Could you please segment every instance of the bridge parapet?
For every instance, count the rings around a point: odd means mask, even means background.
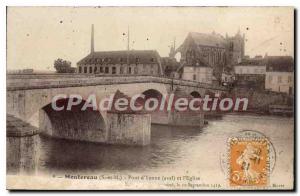
[[[107,85],[118,84],[143,83],[155,83],[166,84],[174,86],[185,86],[199,88],[214,90],[227,91],[228,89],[222,86],[215,85],[186,80],[169,78],[157,76],[149,76],[141,75],[135,76],[129,75],[119,76],[105,76],[93,75],[71,74],[51,74],[33,75],[25,74],[21,75],[13,74],[7,76],[7,91],[22,90],[36,89],[59,88],[85,86]]]

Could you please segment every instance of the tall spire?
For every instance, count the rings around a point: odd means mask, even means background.
[[[169,57],[170,57],[174,58],[175,56],[176,42],[176,37],[175,39],[174,37],[173,42],[170,47]]]
[[[94,53],[94,24],[92,24],[91,31],[91,53]]]

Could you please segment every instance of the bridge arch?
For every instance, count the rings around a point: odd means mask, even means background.
[[[145,91],[141,93],[144,95],[145,95],[145,99],[152,98],[161,98],[163,94],[159,91],[155,89],[147,89],[149,90],[145,90]]]
[[[86,101],[82,99],[80,104],[72,106],[68,111],[67,104],[70,99],[66,98],[67,99],[61,99],[56,102],[58,107],[64,107],[63,110],[57,111],[52,107],[52,103],[47,104],[39,110],[39,127],[43,132],[43,133],[53,137],[66,139],[86,141],[101,142],[105,141],[106,137],[106,124],[104,118],[98,110],[93,110],[93,108],[89,107],[85,110],[81,110]]]
[[[202,97],[200,93],[197,91],[193,91],[189,94],[194,98],[201,98]]]
[[[166,101],[162,99],[163,95],[163,93],[155,89],[148,89],[141,93],[146,96],[145,97],[144,101],[151,98],[155,98],[157,99],[159,104],[158,105],[157,109],[151,112],[150,111],[151,117],[151,123],[154,124],[167,124],[168,120],[168,112],[164,110],[160,110],[161,102],[162,101]],[[167,105],[167,102],[165,102],[165,105]],[[151,104],[150,107],[152,106]]]

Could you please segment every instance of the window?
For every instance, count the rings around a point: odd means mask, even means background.
[[[124,69],[121,65],[120,70],[120,74],[123,74],[124,70]]]
[[[83,72],[82,71],[82,67],[80,65],[79,67],[79,73]]]
[[[134,67],[134,74],[137,74],[138,72],[138,68],[136,67]]]
[[[84,73],[87,73],[87,67],[84,67]]]
[[[116,67],[112,67],[112,74],[116,74]]]
[[[103,67],[100,67],[100,73],[103,73]]]
[[[269,82],[271,83],[273,78],[271,77],[273,76],[269,76]]]
[[[263,68],[261,68],[260,73],[262,73],[263,75],[264,71]]]
[[[281,83],[282,81],[282,77],[280,76],[278,76],[278,83]]]
[[[240,68],[240,74],[243,74],[244,73],[244,69],[242,68]]]
[[[97,71],[97,67],[95,65],[94,69],[94,73],[98,72]]]
[[[92,73],[92,67],[89,67],[89,73]]]
[[[152,61],[150,62],[154,62],[154,58],[149,59]]]
[[[196,75],[194,74],[193,76],[193,80],[196,80]]]
[[[230,42],[229,50],[232,51],[233,51],[234,46],[233,42]]]
[[[128,73],[131,74],[131,67],[128,68]]]
[[[122,65],[123,62],[123,58],[120,58],[120,62]]]
[[[135,60],[137,65],[138,64],[140,60],[138,59],[140,58],[136,58]]]
[[[105,67],[105,73],[109,73],[109,67]]]

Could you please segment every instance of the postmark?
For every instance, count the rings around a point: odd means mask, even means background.
[[[229,158],[229,163],[230,171],[229,182],[230,186],[266,186],[268,182],[269,170],[269,144],[265,138],[258,138],[260,139],[252,138],[230,138],[229,143],[230,147]]]
[[[269,186],[269,178],[272,171],[275,165],[275,159],[276,159],[274,147],[267,137],[261,133],[256,131],[246,130],[237,133],[231,136],[227,140],[227,147],[226,152],[222,155],[221,162],[223,168],[225,172],[227,179],[228,186],[231,188],[263,188]]]

